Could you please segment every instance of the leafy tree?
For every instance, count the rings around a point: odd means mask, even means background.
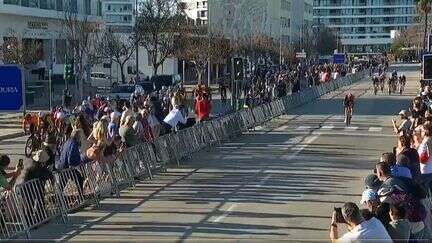
[[[423,15],[424,19],[424,29],[423,46],[423,50],[427,49],[426,48],[426,44],[428,32],[428,16],[431,11],[431,8],[432,0],[416,0],[417,4],[417,7],[420,13]]]

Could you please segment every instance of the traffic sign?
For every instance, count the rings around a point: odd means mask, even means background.
[[[432,54],[424,54],[423,57],[423,69],[422,67],[423,80],[432,80]]]
[[[335,53],[333,57],[333,63],[336,64],[341,64],[345,63],[345,54],[339,53]]]
[[[23,73],[20,67],[16,65],[0,65],[0,111],[20,111],[23,107],[25,103],[24,98],[25,93]]]
[[[307,56],[306,52],[297,52],[296,54],[296,58],[306,58]]]

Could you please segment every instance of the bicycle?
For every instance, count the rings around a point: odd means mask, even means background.
[[[31,133],[26,142],[25,149],[25,155],[28,159],[29,158],[33,155],[33,153],[37,151],[41,148],[42,144],[42,140],[43,142],[41,135],[33,133]]]
[[[353,108],[348,106],[349,107],[345,107],[345,120],[346,126],[350,126],[351,124],[352,116],[353,112]]]

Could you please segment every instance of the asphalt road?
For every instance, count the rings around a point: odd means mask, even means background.
[[[314,102],[298,108],[279,118],[227,144],[197,154],[179,168],[173,168],[149,181],[138,183],[135,188],[121,192],[121,198],[103,200],[101,208],[92,208],[70,215],[68,225],[50,223],[32,232],[32,239],[81,240],[159,242],[206,242],[212,240],[216,242],[265,242],[281,240],[303,240],[309,242],[313,240],[327,240],[330,217],[334,206],[340,206],[347,201],[359,202],[363,186],[362,179],[370,173],[380,154],[391,150],[396,143],[391,128],[391,120],[402,109],[406,108],[416,92],[419,76],[418,67],[395,67],[404,72],[408,78],[407,90],[403,96],[379,94],[375,97],[369,79],[329,94]],[[348,90],[357,96],[352,127],[345,127],[343,121],[342,99]],[[24,138],[0,142],[0,152],[18,155],[22,153]]]

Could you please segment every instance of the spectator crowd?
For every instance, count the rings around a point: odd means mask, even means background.
[[[399,112],[400,121],[392,120],[393,130],[397,137],[393,148],[381,155],[375,167],[371,169],[371,174],[364,179],[364,189],[359,206],[351,202],[346,203],[340,208],[335,208],[330,225],[330,239],[334,242],[363,242],[367,241],[376,242],[430,242],[432,238],[431,198],[432,174],[432,89],[422,83],[419,95],[413,99],[409,109]],[[345,235],[340,235],[338,229],[340,225],[346,225],[349,231]]]

